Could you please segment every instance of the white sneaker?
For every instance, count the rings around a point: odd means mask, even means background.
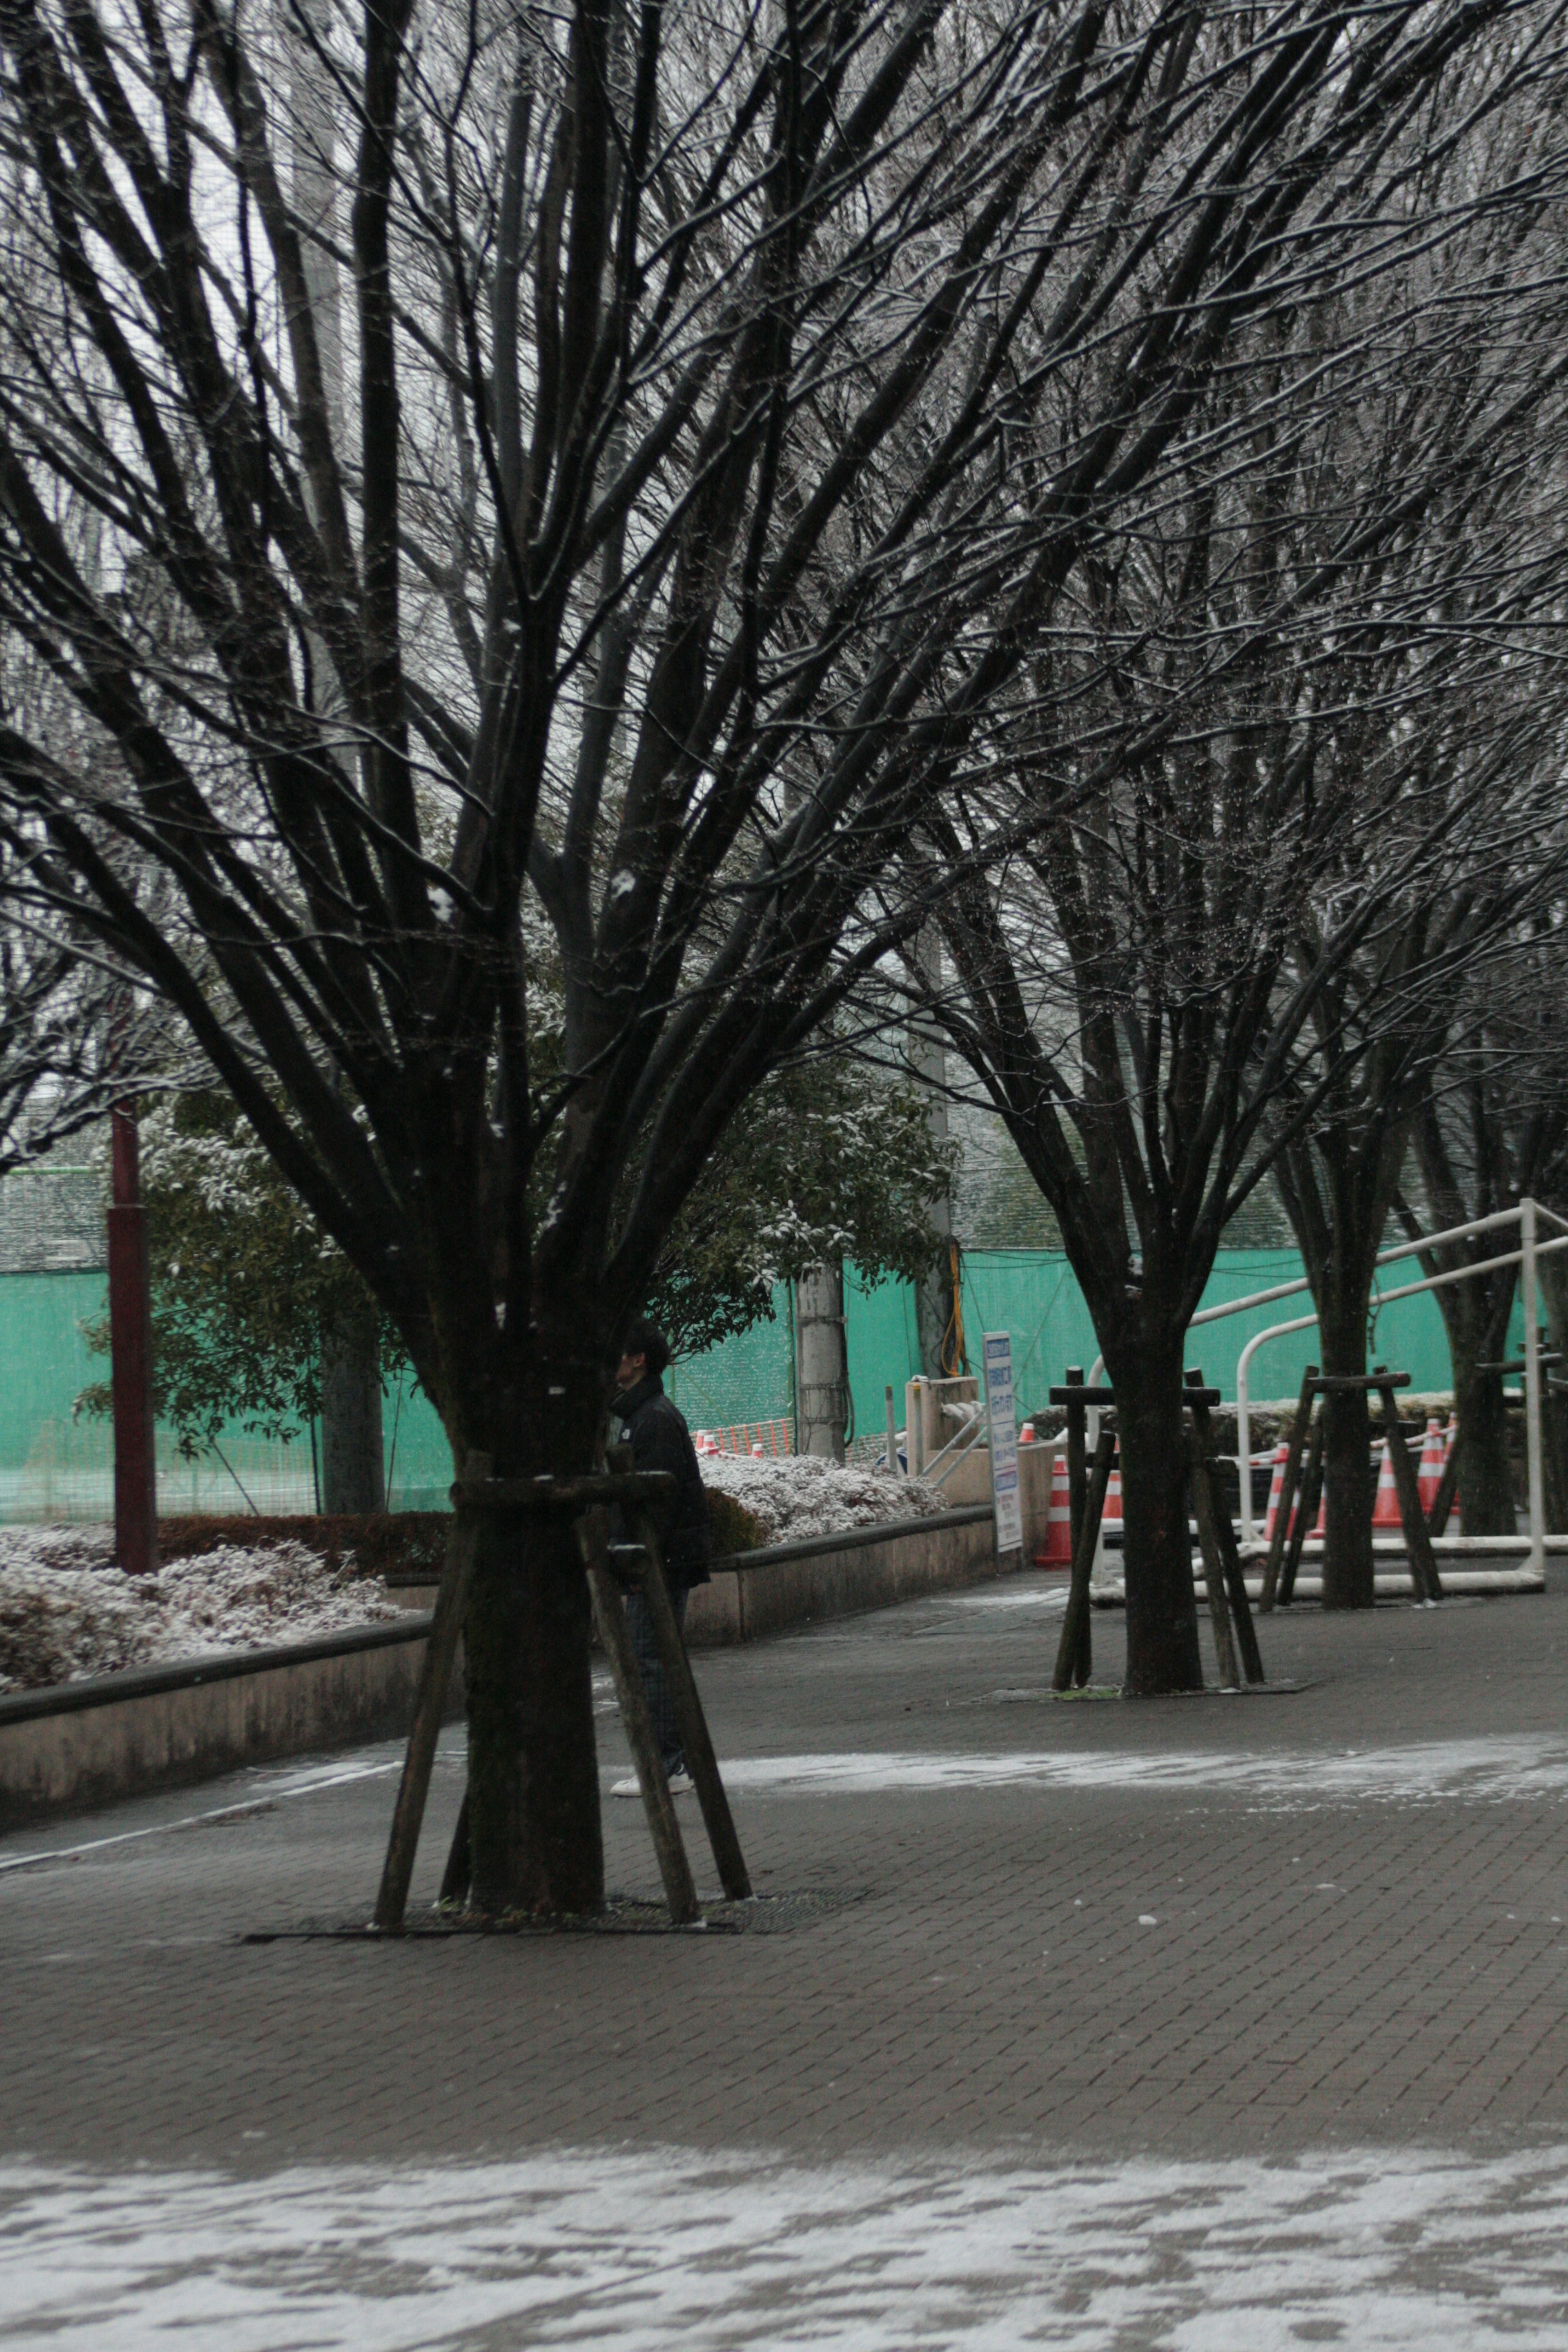
[[[621,1799],[634,1799],[641,1796],[640,1783],[634,1775],[613,1784],[610,1792],[612,1797]],[[691,1792],[695,1785],[689,1772],[684,1769],[669,1776],[668,1786],[672,1796]]]

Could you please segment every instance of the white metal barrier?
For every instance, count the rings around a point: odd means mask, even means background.
[[[1511,1208],[1390,1247],[1377,1255],[1378,1266],[1438,1246],[1518,1223],[1520,1248],[1373,1296],[1373,1307],[1436,1289],[1511,1265],[1520,1265],[1523,1318],[1529,1549],[1531,1570],[1543,1574],[1546,1544],[1542,1452],[1541,1383],[1537,1262],[1541,1256],[1568,1248],[1568,1222],[1528,1197]],[[1250,1477],[1249,1381],[1251,1358],[1268,1341],[1317,1324],[1316,1311],[1271,1326],[1244,1344],[1237,1366],[1237,1454],[1242,1544],[1256,1543]],[[1197,1312],[1188,1328],[1195,1328],[1310,1289],[1309,1280],[1305,1276]],[[1467,1538],[1467,1549],[1519,1549],[1517,1538]],[[1560,1237],[1542,1244],[1536,1235],[1539,1218],[1560,1228]],[[1105,1363],[1100,1354],[1090,1372],[1088,1385],[1094,1386]],[[1093,1413],[1090,1443],[1097,1433],[1098,1415]]]

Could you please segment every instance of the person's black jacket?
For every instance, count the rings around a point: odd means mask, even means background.
[[[619,1392],[612,1408],[612,1430],[621,1443],[631,1444],[635,1470],[671,1472],[679,1482],[673,1497],[652,1506],[650,1513],[670,1580],[689,1586],[709,1581],[710,1538],[707,1496],[687,1423],[677,1406],[665,1394],[658,1375],[649,1374],[631,1389]]]

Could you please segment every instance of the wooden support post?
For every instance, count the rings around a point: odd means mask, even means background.
[[[1315,1520],[1321,1491],[1323,1457],[1326,1430],[1324,1418],[1321,1413],[1313,1423],[1300,1488],[1300,1504],[1289,1538],[1279,1588],[1280,1602],[1288,1606],[1292,1600],[1303,1547],[1309,1530]]]
[[[1075,1545],[1068,1601],[1053,1678],[1053,1689],[1060,1691],[1087,1685],[1091,1664],[1089,1622],[1089,1581],[1116,1443],[1114,1432],[1102,1423],[1089,1482],[1083,1519]]]
[[[1208,1405],[1193,1399],[1190,1407],[1195,1449],[1193,1455],[1194,1495],[1206,1501],[1208,1523],[1218,1556],[1243,1674],[1248,1685],[1260,1685],[1267,1682],[1230,1517],[1218,1490],[1214,1469],[1212,1425]],[[1202,1502],[1195,1505],[1207,1576],[1209,1552],[1205,1541],[1205,1509]],[[1202,1390],[1203,1378],[1200,1369],[1187,1371],[1188,1389]]]
[[[433,1765],[471,1586],[481,1526],[479,1513],[460,1507],[455,1514],[417,1688],[413,1722],[400,1782],[373,1924],[384,1932],[398,1932],[403,1924]],[[468,1454],[463,1468],[466,1481],[489,1477],[491,1463],[489,1454]]]
[[[1299,1402],[1289,1442],[1282,1490],[1266,1560],[1259,1607],[1264,1614],[1275,1608],[1285,1545],[1299,1482],[1303,1448],[1306,1443],[1319,1368],[1309,1364],[1303,1378]],[[1241,1475],[1250,1476],[1250,1464],[1240,1465]]]
[[[1087,1448],[1087,1408],[1083,1402],[1069,1398],[1066,1407],[1066,1426],[1069,1498],[1069,1530],[1072,1559],[1077,1559],[1087,1500],[1088,1482]],[[1085,1385],[1082,1367],[1069,1365],[1066,1371],[1066,1386],[1078,1389]]]
[[[1248,1684],[1265,1685],[1267,1680],[1236,1535],[1228,1515],[1216,1495],[1215,1507],[1216,1529],[1240,1653],[1243,1671]]]
[[[731,1900],[750,1900],[752,1891],[681,1631],[668,1595],[656,1533],[647,1513],[634,1514],[634,1530],[645,1551],[644,1590],[688,1769],[695,1786],[715,1863],[725,1895]]]
[[[699,1917],[697,1895],[641,1679],[622,1598],[605,1556],[605,1541],[602,1513],[596,1509],[576,1519],[575,1533],[578,1550],[588,1579],[599,1635],[610,1663],[672,1923],[689,1925]]]
[[[1416,1469],[1411,1461],[1403,1427],[1398,1417],[1395,1392],[1392,1383],[1380,1385],[1386,1443],[1399,1502],[1403,1530],[1416,1602],[1441,1598],[1441,1585],[1425,1516],[1420,1504]],[[1374,1367],[1379,1373],[1385,1368]]]
[[[1205,1569],[1205,1591],[1215,1643],[1221,1687],[1239,1687],[1241,1678],[1232,1635],[1224,1568],[1216,1534],[1205,1459],[1196,1425],[1188,1424],[1188,1483]]]
[[[1429,1534],[1437,1538],[1445,1535],[1457,1495],[1460,1449],[1463,1440],[1462,1427],[1456,1425],[1440,1484],[1428,1514],[1426,1522]]]

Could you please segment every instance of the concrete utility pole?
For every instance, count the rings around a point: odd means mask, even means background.
[[[945,1192],[929,1203],[930,1221],[941,1239],[941,1255],[935,1268],[917,1288],[917,1328],[922,1374],[931,1380],[963,1369],[959,1363],[943,1364],[943,1339],[953,1320],[953,1289],[951,1244],[952,1227],[951,1194]],[[950,1132],[945,1092],[945,1052],[940,1031],[917,1013],[909,1024],[907,1048],[910,1067],[926,1090],[928,1125],[932,1137],[944,1141]],[[915,940],[915,958],[929,987],[935,992],[942,978],[942,950],[935,928],[928,924]]]
[[[140,1195],[138,1132],[132,1105],[121,1102],[110,1111],[111,1204],[108,1213],[108,1255],[114,1468],[116,1556],[121,1570],[132,1576],[155,1574],[159,1567],[149,1268],[143,1212]]]
[[[367,1308],[328,1336],[323,1346],[321,1405],[321,1498],[327,1515],[378,1513],[386,1507],[381,1387],[374,1313]],[[330,43],[331,9],[305,0],[304,21],[282,0],[280,21],[289,57],[293,200],[302,222],[332,243],[339,226],[341,190],[335,154],[338,133],[334,93],[315,45]],[[336,259],[307,233],[302,244],[303,270],[314,323],[331,432],[342,453],[344,433],[342,275]],[[311,650],[320,703],[329,708],[337,698],[325,645],[315,637]]]
[[[797,1415],[796,1452],[844,1461],[848,1398],[842,1260],[833,1260],[808,1268],[796,1284]]]

